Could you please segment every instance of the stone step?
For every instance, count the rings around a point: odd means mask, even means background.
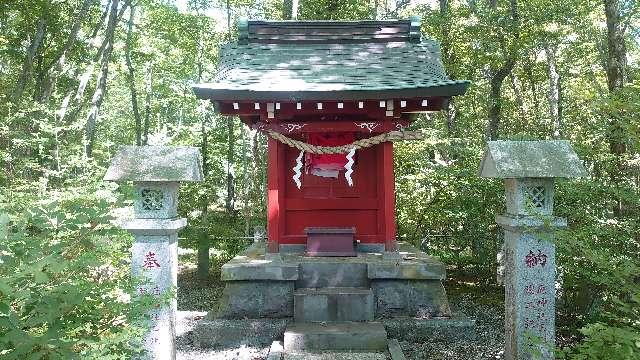
[[[381,323],[373,322],[345,322],[341,323],[295,323],[290,325],[285,332],[284,337],[284,345],[285,351],[311,350],[334,350],[338,351],[342,350],[357,351],[385,351],[387,348],[387,336],[385,328]]]
[[[339,352],[333,351],[311,352],[296,352],[284,353],[283,360],[387,360],[388,358],[387,353],[377,352]]]
[[[200,349],[215,348],[231,348],[243,346],[247,346],[261,348],[268,346],[276,339],[281,339],[292,318],[274,319],[265,318],[261,319],[216,319],[204,318],[196,323],[193,329],[191,338],[195,346]]]
[[[314,288],[337,287],[369,287],[369,283],[367,263],[362,261],[358,262],[356,258],[338,258],[317,257],[313,258],[303,258],[303,261],[299,264],[298,279],[296,282],[296,288]]]
[[[307,288],[297,289],[294,293],[294,319],[298,322],[333,322],[356,321],[372,321],[374,318],[374,299],[372,290],[368,288],[338,287],[336,288]]]

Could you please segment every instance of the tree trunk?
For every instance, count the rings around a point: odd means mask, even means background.
[[[74,123],[85,104],[83,100],[85,91],[94,71],[94,64],[98,62],[102,56],[102,52],[105,48],[104,44],[108,40],[104,37],[102,44],[93,58],[93,61],[85,65],[84,69],[77,65],[72,78],[79,78],[79,83],[72,102],[66,106],[71,108],[70,114],[66,121],[68,123]],[[90,44],[95,44],[99,38],[99,33],[103,26],[111,10],[112,0],[108,0],[100,18],[93,29],[91,35],[87,41]]]
[[[454,98],[450,98],[445,104],[444,111],[445,111],[447,130],[449,137],[458,137],[457,124],[457,112],[454,100]]]
[[[488,102],[488,123],[486,133],[486,137],[490,140],[496,140],[499,134],[500,120],[502,101],[501,90],[504,79],[512,72],[517,60],[517,44],[511,44],[509,49],[505,43],[505,39],[501,37],[500,41],[506,57],[503,65],[496,71],[494,71],[490,81],[490,90]],[[517,0],[510,0],[510,12],[512,20],[511,26],[514,40],[517,42],[519,35],[519,16],[517,8]],[[496,1],[491,1],[491,7],[495,10],[497,5]]]
[[[36,31],[28,49],[26,54],[21,73],[19,77],[11,98],[14,102],[19,100],[22,96],[33,67],[33,62],[37,51],[40,47],[44,38],[46,24],[45,15],[39,19],[36,27]]]
[[[557,70],[556,54],[554,53],[557,51],[547,44],[544,49],[547,60],[547,68],[549,80],[548,102],[549,104],[549,113],[552,126],[552,135],[555,139],[560,138],[562,130],[562,124],[560,116],[560,76]]]
[[[372,16],[373,20],[378,20],[378,14],[379,0],[374,0],[373,3],[373,12]]]
[[[207,193],[205,190],[203,195],[200,199],[201,205],[201,219],[199,239],[197,250],[198,254],[197,267],[197,277],[202,284],[208,279],[210,262],[209,253],[211,244],[208,232],[209,227],[208,210],[208,202]],[[206,185],[206,179],[208,175],[208,134],[207,130],[208,124],[208,120],[210,113],[205,107],[201,114],[202,118],[201,125],[201,151],[203,163],[203,172],[205,179],[204,187]],[[205,24],[200,25],[200,31],[197,50],[197,60],[198,82],[201,82],[204,69],[203,59],[204,57],[204,42]]]
[[[510,75],[511,84],[514,92],[514,95],[518,109],[518,111],[520,118],[520,130],[526,129],[527,117],[527,112],[525,106],[524,100],[520,83],[517,76],[512,72]]]
[[[619,0],[604,0],[607,29],[607,47],[608,51],[607,62],[607,81],[609,90],[614,91],[623,87],[625,79],[626,53],[626,49],[624,41],[624,33],[621,21]]]
[[[226,0],[226,6],[227,26],[227,40],[230,41],[232,37],[231,17],[231,7],[230,0]]]
[[[205,282],[209,275],[210,258],[209,260],[210,240],[208,233],[208,200],[206,196],[201,197],[201,226],[198,245],[197,276],[200,282]],[[201,149],[203,165],[203,173],[205,180],[208,175],[208,142],[207,121],[209,114],[208,110],[205,110],[201,124],[201,137],[202,135]]]
[[[153,64],[149,62],[146,66],[145,81],[145,114],[143,126],[143,134],[142,145],[148,145],[148,139],[150,120],[152,93],[153,86],[152,79],[152,68]]]
[[[128,71],[127,76],[131,97],[132,109],[135,121],[136,146],[140,146],[142,143],[141,117],[139,111],[135,78],[135,71],[131,59],[131,52],[135,11],[135,6],[131,4],[130,11],[125,50],[125,60]]]
[[[254,200],[255,197],[258,192],[259,184],[256,171],[258,166],[259,157],[257,149],[257,130],[253,129],[249,129],[248,138],[249,136],[249,151],[251,155],[250,158],[253,161],[248,161],[248,170],[245,175],[247,175],[245,185],[247,188],[247,194],[245,202],[246,206],[245,221],[245,229],[250,230],[255,205]]]
[[[499,132],[501,109],[502,103],[501,90],[504,79],[510,74],[515,64],[515,57],[510,56],[499,70],[495,72],[490,81],[490,88],[489,99],[488,114],[489,122],[487,128],[486,137],[490,140],[495,140],[498,138]]]
[[[99,59],[101,54],[105,51],[106,47],[112,41],[107,41],[109,38],[105,36],[105,40],[102,42],[100,47],[94,58],[94,62],[97,62]],[[121,20],[128,6],[132,1],[133,0],[129,0],[125,2],[123,7],[117,12],[115,20],[115,23],[118,24]],[[117,7],[112,7],[113,13],[116,13]],[[110,22],[111,20],[111,16],[112,14],[110,12]],[[108,26],[105,32],[108,31]],[[114,0],[109,0],[112,1]]]
[[[107,81],[108,69],[113,48],[113,42],[115,29],[117,22],[117,12],[119,0],[112,0],[111,9],[105,35],[106,46],[103,52],[100,73],[92,99],[91,108],[88,115],[84,131],[84,154],[86,158],[90,158],[92,154],[95,137],[97,120],[98,114],[106,93],[107,87]]]
[[[618,90],[623,88],[625,80],[626,50],[624,39],[624,30],[621,21],[619,0],[604,0],[605,13],[607,28],[607,47],[608,51],[607,58],[607,82],[610,93],[614,93]],[[626,153],[626,147],[624,129],[619,119],[612,117],[609,121],[609,143],[611,153],[618,156]]]
[[[242,195],[243,211],[245,223],[245,236],[251,235],[250,226],[249,208],[250,184],[249,186],[251,180],[249,174],[250,174],[248,158],[247,155],[248,151],[247,144],[247,133],[244,127],[241,124],[240,131],[240,135],[242,140],[241,145],[241,153],[242,175],[243,183],[241,188],[242,190]]]
[[[533,60],[529,54],[526,58],[528,62],[523,66],[527,79],[528,89],[531,93],[532,100],[533,106],[530,119],[528,119],[527,123],[537,123],[538,119],[538,115],[540,110],[540,102],[538,96],[538,90],[535,77],[532,70],[535,64],[536,58],[534,53],[533,55]]]
[[[626,49],[624,39],[624,28],[621,22],[620,8],[620,4],[619,0],[604,0],[605,13],[607,28],[607,83],[610,95],[614,95],[624,87],[625,79],[626,55]],[[626,143],[627,135],[623,124],[617,116],[614,115],[609,118],[608,136],[610,152],[614,155],[614,165],[611,169],[609,176],[613,184],[617,187],[620,183],[625,170],[622,155],[626,153]],[[620,196],[616,196],[616,204],[613,210],[614,216],[617,217],[621,215],[624,207],[623,203],[624,201]]]
[[[451,22],[450,17],[449,4],[449,0],[439,0],[439,12],[441,24],[441,50],[443,58],[443,62],[448,65],[453,64],[450,31]],[[445,112],[447,129],[449,137],[457,137],[457,130],[456,126],[457,122],[457,112],[455,106],[454,98],[450,98],[450,100],[445,103],[444,112]],[[455,73],[450,67],[446,71],[453,80],[455,77]]]
[[[233,165],[235,152],[234,121],[233,117],[227,117],[228,146],[227,149],[227,181],[226,179],[227,186],[226,209],[227,213],[231,214],[235,208],[235,193],[234,184]]]
[[[63,70],[66,56],[69,50],[75,45],[80,28],[94,0],[84,0],[73,23],[71,30],[63,47],[45,69],[48,73],[51,69],[55,69],[49,76],[38,98],[39,102],[44,103],[49,99],[55,88],[58,77]]]

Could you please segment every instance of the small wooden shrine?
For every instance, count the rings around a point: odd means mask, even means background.
[[[220,52],[220,69],[213,82],[194,86],[197,97],[213,101],[221,114],[237,116],[247,125],[268,135],[268,242],[256,242],[221,267],[221,275],[225,288],[220,300],[206,320],[199,322],[195,330],[198,346],[222,346],[250,342],[263,346],[274,341],[282,341],[285,352],[324,350],[350,351],[386,351],[389,337],[399,338],[406,333],[424,334],[449,332],[458,337],[471,332],[473,323],[464,319],[453,319],[442,282],[446,277],[445,266],[438,260],[407,244],[395,242],[393,141],[419,138],[407,129],[418,113],[442,110],[451,97],[464,93],[470,82],[449,79],[444,71],[437,42],[421,38],[419,19],[395,21],[330,22],[326,21],[240,22],[238,42],[223,46]],[[439,318],[436,329],[423,319]]]
[[[408,20],[344,22],[314,21],[240,21],[238,41],[221,48],[219,71],[213,82],[194,86],[198,98],[212,100],[221,114],[237,116],[247,125],[268,134],[268,252],[305,250],[316,255],[354,255],[354,240],[358,240],[360,249],[379,251],[396,251],[394,200],[393,140],[413,137],[405,130],[419,113],[441,110],[452,96],[464,93],[470,82],[449,79],[443,69],[438,42],[422,38],[419,18]],[[341,147],[341,152],[317,151],[322,147]]]

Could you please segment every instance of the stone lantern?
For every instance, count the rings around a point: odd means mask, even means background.
[[[553,216],[554,177],[570,178],[586,176],[586,171],[568,141],[553,141],[493,141],[489,142],[480,166],[480,177],[503,178],[505,182],[506,214],[496,216],[496,222],[504,229],[505,261],[505,301],[506,359],[530,359],[534,358],[553,359],[553,350],[555,346],[555,281],[556,277],[554,233],[557,229],[566,227],[566,219]]]
[[[134,219],[121,219],[121,227],[133,233],[135,238],[132,248],[132,276],[148,279],[147,283],[137,289],[139,295],[151,295],[158,298],[160,304],[162,296],[175,290],[177,283],[177,232],[186,225],[186,219],[177,217],[178,195],[179,181],[199,181],[203,179],[200,154],[198,148],[188,147],[146,146],[124,146],[116,154],[104,178],[108,181],[134,181]],[[175,323],[176,301],[174,296],[169,305],[156,308],[150,313],[151,327],[145,338],[144,343],[147,359],[175,359]]]

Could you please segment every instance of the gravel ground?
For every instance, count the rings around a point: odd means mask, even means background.
[[[463,359],[467,360],[503,359],[504,339],[504,310],[501,304],[490,304],[478,302],[474,295],[464,294],[449,297],[452,309],[457,312],[461,312],[470,318],[476,320],[476,337],[473,341],[450,338],[421,343],[399,342],[406,358],[413,360],[438,360],[443,359],[452,360]]]
[[[177,317],[176,336],[177,360],[259,360],[266,359],[269,349],[267,348],[255,348],[242,346],[238,348],[220,350],[202,349],[197,348],[192,342],[190,332],[198,321],[206,315],[206,312],[196,311],[178,311]]]
[[[209,311],[215,308],[217,301],[221,295],[224,285],[220,280],[220,268],[225,261],[217,257],[211,256],[210,276],[207,281],[201,282],[197,280],[195,262],[195,254],[180,255],[179,260],[177,302],[177,307],[179,311]]]
[[[472,319],[476,319],[476,337],[473,341],[451,338],[419,343],[411,342],[399,342],[407,360],[452,360],[463,359],[468,360],[503,359],[504,337],[504,310],[502,301],[503,295],[500,288],[481,288],[451,281],[446,285],[452,310],[463,314]],[[266,359],[268,348],[254,348],[246,347],[219,350],[205,350],[195,347],[191,339],[190,332],[196,323],[205,316],[207,311],[213,309],[222,292],[223,285],[219,278],[219,270],[224,259],[212,258],[210,281],[199,283],[195,275],[195,267],[190,264],[191,256],[181,256],[178,280],[178,315],[176,347],[177,346],[177,360],[253,360]]]
[[[197,280],[195,267],[189,260],[193,257],[188,254],[180,257],[180,265],[178,279],[178,307],[176,331],[177,360],[259,360],[266,359],[269,348],[258,348],[244,347],[229,349],[199,349],[194,345],[190,334],[196,323],[204,317],[209,310],[213,309],[223,290],[223,285],[219,278],[219,270],[223,260],[212,257],[210,280],[202,283]]]

